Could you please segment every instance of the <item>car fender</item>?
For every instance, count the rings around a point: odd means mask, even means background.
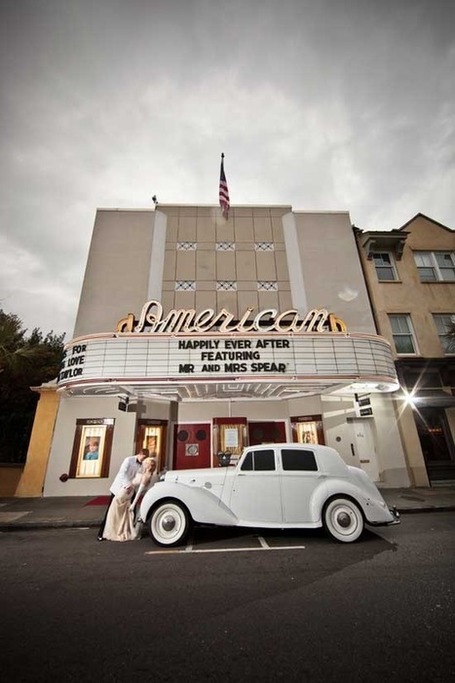
[[[196,487],[183,483],[162,481],[156,484],[145,494],[140,507],[140,520],[146,521],[153,506],[161,500],[171,498],[184,504],[195,522],[228,526],[235,526],[238,522],[237,518],[223,502],[208,489],[200,486]]]
[[[387,506],[380,493],[373,484],[374,489],[370,486],[365,489],[360,480],[359,484],[348,479],[337,478],[327,481],[327,500],[331,498],[347,496],[358,504],[364,516],[365,522],[375,524],[388,523],[393,518]],[[369,481],[370,485],[373,483]]]
[[[326,499],[324,503],[328,500],[334,497],[341,497],[346,496],[354,500],[358,504],[365,516],[367,514],[365,494],[357,486],[347,479],[339,478],[334,478],[327,481],[326,494]]]

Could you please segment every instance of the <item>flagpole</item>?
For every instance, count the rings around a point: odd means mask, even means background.
[[[230,206],[229,192],[224,170],[224,153],[221,153],[220,177],[219,188],[219,202],[223,217],[227,220]]]

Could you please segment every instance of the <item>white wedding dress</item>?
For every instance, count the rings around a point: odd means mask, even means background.
[[[142,525],[134,521],[134,512],[130,509],[133,496],[135,492],[134,488],[129,494],[126,489],[122,489],[121,492],[114,497],[108,511],[103,536],[105,539],[113,541],[128,541],[140,539],[141,533]]]

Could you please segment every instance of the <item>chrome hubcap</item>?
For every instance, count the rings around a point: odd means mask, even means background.
[[[346,512],[340,512],[337,517],[337,522],[340,526],[344,528],[348,528],[349,527],[351,523],[351,519],[348,513]]]
[[[173,530],[176,524],[176,522],[175,518],[170,515],[168,515],[163,518],[162,525],[163,529],[168,532]]]

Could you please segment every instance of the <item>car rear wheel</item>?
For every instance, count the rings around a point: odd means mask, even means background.
[[[190,517],[188,512],[184,506],[177,501],[169,500],[160,503],[154,508],[148,520],[148,528],[150,536],[157,545],[170,547],[183,543],[190,529]]]
[[[329,535],[337,541],[347,543],[354,542],[362,535],[364,528],[364,521],[362,513],[357,504],[346,498],[336,498],[328,502],[324,508],[323,517],[324,526]]]

